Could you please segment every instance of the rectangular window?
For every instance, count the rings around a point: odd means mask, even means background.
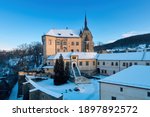
[[[79,44],[79,42],[76,42],[77,47]]]
[[[67,45],[67,42],[63,42],[63,45]]]
[[[116,97],[112,96],[111,98],[112,100],[116,100]]]
[[[120,92],[123,92],[123,88],[121,86],[120,88]]]
[[[72,56],[72,59],[76,59],[76,56]]]
[[[118,66],[118,62],[116,62],[115,65]]]
[[[146,63],[147,67],[148,65],[149,67],[150,63]]]
[[[105,65],[105,62],[103,62],[103,65]]]
[[[98,65],[101,65],[99,64],[101,63],[97,62]]]
[[[150,92],[147,92],[147,97],[150,97]]]
[[[79,62],[79,65],[82,66],[82,62]]]
[[[111,65],[113,66],[114,64],[112,61]]]
[[[49,41],[49,45],[53,44],[52,43],[50,39]]]
[[[93,66],[95,66],[95,61],[93,61]]]
[[[137,65],[137,62],[135,62],[134,65]]]
[[[132,66],[132,65],[131,61],[129,65]]]
[[[125,63],[123,63],[123,66],[125,66]]]
[[[57,41],[57,45],[60,45],[60,41]]]
[[[74,42],[72,42],[71,45],[74,45]]]
[[[89,62],[87,60],[86,62],[86,66],[89,66]]]

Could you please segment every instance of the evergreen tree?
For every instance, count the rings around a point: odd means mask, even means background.
[[[69,80],[70,76],[69,63],[70,62],[66,62],[66,65],[64,74],[65,82],[67,82]]]
[[[57,85],[59,81],[58,82],[59,78],[58,79],[59,76],[59,72],[58,71],[59,67],[58,69],[59,65],[59,60],[57,58],[55,63],[54,70],[54,74],[55,72],[54,79],[54,84]]]
[[[55,72],[54,79],[54,84],[56,85],[60,85],[66,83],[65,74],[64,67],[64,63],[62,54],[61,53],[58,60],[57,58],[54,68],[54,74]]]
[[[64,63],[62,54],[60,54],[59,59],[59,68],[58,72],[59,72],[60,83],[63,84],[65,83],[64,72]]]

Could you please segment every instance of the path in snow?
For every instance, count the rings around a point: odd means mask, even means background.
[[[9,100],[17,100],[18,87],[18,81],[14,86],[9,97]]]

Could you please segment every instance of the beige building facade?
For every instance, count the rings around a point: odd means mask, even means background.
[[[97,68],[97,63],[96,65],[97,61],[96,59],[97,57],[97,53],[93,52],[62,52],[58,53],[56,55],[50,56],[48,57],[46,62],[47,66],[48,67],[43,67],[46,68],[51,67],[55,65],[56,59],[58,59],[61,53],[61,56],[62,54],[64,61],[65,66],[67,61],[68,62],[70,63],[70,66],[77,66],[81,72],[84,72],[90,75],[91,74],[95,72]],[[45,69],[46,72],[49,69]],[[52,72],[53,74],[53,71]]]
[[[60,52],[93,52],[94,50],[94,46],[92,33],[90,31],[87,25],[87,20],[85,16],[85,21],[84,28],[85,29],[78,31],[66,28],[67,29],[53,29],[49,30],[46,34],[42,36],[43,48],[44,59],[44,63],[45,63],[48,56],[54,55]]]

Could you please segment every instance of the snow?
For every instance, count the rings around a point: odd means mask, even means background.
[[[36,76],[34,76],[26,75],[27,81],[29,79],[33,80],[31,79],[40,79],[38,78],[43,79],[48,79],[49,77]]]
[[[14,86],[9,97],[9,100],[20,100],[22,98],[17,98],[18,88],[18,81]]]
[[[59,52],[61,53],[57,53],[57,54],[53,56],[49,56],[48,59],[49,60],[50,60],[53,59],[51,60],[58,59],[59,59],[60,54],[62,54],[62,55],[64,59],[70,59],[70,57],[72,53],[73,52]]]
[[[81,37],[79,35],[79,31],[77,31],[69,29],[58,29],[60,30],[56,29],[52,29],[50,30],[45,34],[48,35],[58,37]]]
[[[55,67],[53,66],[45,66],[42,68],[47,69],[53,69]]]
[[[72,82],[67,81],[69,82],[67,83],[62,85],[56,86],[54,85],[53,80],[54,79],[48,78],[50,79],[39,81],[41,82],[36,82],[29,80],[30,83],[36,87],[36,89],[42,90],[43,91],[51,95],[52,95],[52,94],[56,96],[58,95],[60,95],[58,96],[63,95],[63,100],[98,100],[99,98],[99,85],[98,80],[94,79],[91,79],[91,84],[76,84]],[[78,88],[79,90],[80,91],[76,91],[73,89]]]
[[[96,52],[74,52],[70,55],[76,55],[80,58],[77,59],[96,59],[98,55]]]
[[[8,61],[10,66],[16,66],[18,64],[19,60],[18,58],[14,58],[16,59],[11,59]]]
[[[50,56],[49,55],[48,60],[54,60],[59,58],[60,54],[62,54],[63,58],[66,59],[70,60],[70,57],[74,55],[77,55],[78,57],[78,59],[91,59],[106,60],[150,60],[150,52],[135,52],[119,53],[112,53],[102,54],[98,54],[95,52],[62,52],[58,53],[56,55]]]
[[[126,53],[118,53],[104,54],[99,54],[98,59],[99,60],[150,60],[150,52],[130,52]],[[144,59],[143,57],[144,54]]]
[[[65,59],[70,59],[71,56],[77,55],[78,57],[78,59],[96,59],[98,56],[99,55],[95,52],[62,52],[58,53],[54,56],[50,56],[49,55],[48,60],[52,60],[60,58],[59,57],[61,53],[63,57]]]
[[[100,80],[100,82],[109,83],[124,85],[136,87],[145,88],[150,89],[150,66],[135,65],[137,66],[132,66],[115,74],[104,79]]]
[[[28,76],[25,77],[29,80],[27,81],[32,84],[36,89],[41,91],[45,93],[55,97],[58,98],[62,96],[62,94],[55,92],[54,92],[43,87],[39,85],[35,82],[31,80]],[[44,81],[45,81],[45,80],[44,79]]]
[[[47,89],[52,91],[55,92],[63,94],[63,99],[66,100],[98,100],[99,98],[99,88],[98,81],[96,80],[91,80],[91,84],[77,84],[70,82],[69,82],[66,84],[58,86],[55,86],[53,83],[53,79],[49,79],[46,81],[45,81],[40,82],[36,83],[43,87],[47,88]],[[81,91],[74,91],[74,90],[77,86],[80,90]]]

